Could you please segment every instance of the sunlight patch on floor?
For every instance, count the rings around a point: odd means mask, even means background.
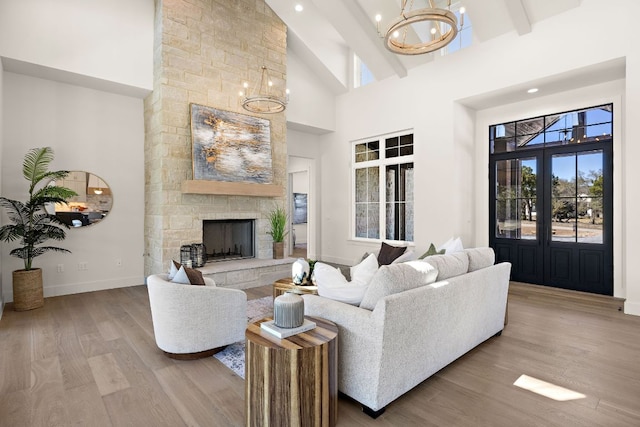
[[[554,384],[550,383],[525,375],[521,375],[514,383],[514,385],[521,388],[535,393],[557,401],[565,401],[576,400],[586,398],[586,395],[577,392]]]

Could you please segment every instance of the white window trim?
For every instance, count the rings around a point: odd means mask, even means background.
[[[351,155],[351,177],[350,190],[351,194],[350,211],[350,235],[348,240],[356,242],[387,242],[399,244],[404,244],[410,246],[414,245],[414,241],[398,240],[391,240],[386,238],[386,209],[380,208],[379,213],[380,238],[368,238],[356,236],[356,225],[355,208],[356,204],[355,185],[356,169],[371,167],[379,167],[379,202],[382,206],[386,204],[386,189],[384,173],[386,166],[408,163],[413,163],[415,168],[415,161],[416,135],[413,129],[407,129],[391,133],[378,135],[351,141],[350,145]],[[386,157],[386,139],[390,138],[403,136],[409,134],[413,134],[413,154],[409,155],[389,158]],[[356,162],[355,145],[374,141],[378,139],[379,143],[380,158],[376,160],[372,160],[361,162]],[[415,194],[414,197],[414,210],[415,208]]]

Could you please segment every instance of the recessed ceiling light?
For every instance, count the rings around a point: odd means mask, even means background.
[[[295,7],[295,11],[298,12],[304,11],[302,10],[304,9],[303,6],[301,4],[296,4]]]
[[[538,92],[538,88],[532,88],[528,90],[527,89],[527,93],[532,94]]]

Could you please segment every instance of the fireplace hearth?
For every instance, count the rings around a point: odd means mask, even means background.
[[[222,261],[253,258],[255,257],[255,219],[227,219],[223,220],[203,220],[203,242],[205,246],[207,254],[207,261]]]

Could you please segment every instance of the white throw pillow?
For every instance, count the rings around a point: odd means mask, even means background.
[[[460,237],[452,237],[438,248],[438,252],[439,251],[443,249],[445,250],[445,254],[451,254],[457,252],[463,251],[464,249],[462,242]]]
[[[191,284],[191,283],[186,273],[184,266],[181,266],[179,270],[178,270],[170,281],[174,283],[185,284]]]
[[[378,269],[378,263],[376,255],[370,253],[367,257],[358,264],[350,268],[351,283],[356,282],[360,284],[364,284],[368,285]]]
[[[403,263],[416,260],[418,258],[417,257],[416,253],[412,250],[407,250],[404,254],[394,260],[391,264]]]
[[[370,282],[378,268],[377,259],[374,254],[371,254],[360,263],[351,268],[352,281],[349,283],[340,270],[336,268],[318,261],[314,267],[314,275],[319,295],[323,297],[350,304],[359,305],[368,287]]]
[[[168,279],[169,281],[173,280],[173,279],[178,272],[178,267],[177,269],[176,264],[173,260],[172,262],[171,260],[170,267],[168,274]]]

